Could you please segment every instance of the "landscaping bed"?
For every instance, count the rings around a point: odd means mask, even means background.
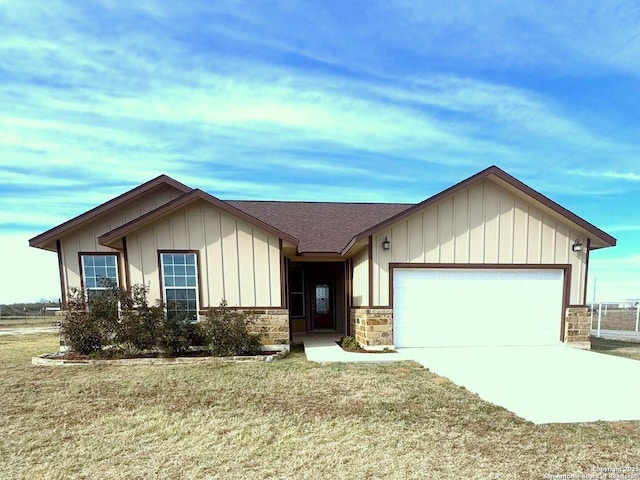
[[[397,353],[396,351],[388,348],[377,350],[368,350],[364,348],[357,342],[353,336],[346,336],[335,342],[345,351],[352,353],[374,353],[372,354],[381,353]]]
[[[397,351],[392,349],[374,350],[367,350],[360,346],[356,348],[346,346],[341,344],[340,341],[335,341],[344,351],[352,353],[382,354],[393,353],[397,353]]]
[[[112,359],[100,358],[92,358],[86,355],[68,354],[63,353],[59,354],[43,354],[32,358],[30,362],[34,365],[49,366],[65,366],[82,365],[86,366],[109,365],[164,365],[187,364],[224,363],[249,362],[270,362],[284,358],[288,354],[288,350],[284,349],[280,351],[267,351],[254,355],[225,356],[221,357],[212,356],[206,352],[193,352],[189,355],[183,355],[174,357],[170,357],[158,355],[152,356],[137,356],[129,358],[116,358]]]

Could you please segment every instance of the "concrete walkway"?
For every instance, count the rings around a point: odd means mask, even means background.
[[[409,360],[407,358],[398,353],[360,353],[346,352],[336,343],[342,336],[334,333],[320,334],[315,333],[312,335],[306,335],[296,336],[295,341],[299,341],[303,343],[307,360],[319,363],[330,363],[339,362],[348,363],[359,362],[370,363],[400,361]]]

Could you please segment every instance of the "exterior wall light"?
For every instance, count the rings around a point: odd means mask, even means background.
[[[579,241],[581,240],[576,240],[574,244],[572,246],[572,250],[575,252],[581,252],[583,249],[583,244]]]
[[[382,241],[382,246],[383,250],[389,250],[390,248],[390,242],[387,237],[386,235],[385,238],[383,242]]]

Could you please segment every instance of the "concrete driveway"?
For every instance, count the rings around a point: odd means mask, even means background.
[[[566,347],[479,347],[457,348],[416,348],[398,349],[402,357],[414,360],[438,375],[443,376],[477,394],[485,400],[508,409],[523,418],[538,424],[575,422],[640,420],[640,361]]]

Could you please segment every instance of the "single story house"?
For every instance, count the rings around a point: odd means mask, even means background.
[[[29,245],[57,253],[63,305],[69,288],[80,287],[89,290],[100,288],[100,278],[109,278],[121,285],[146,284],[152,299],[159,299],[170,305],[168,314],[184,312],[196,319],[207,307],[215,307],[224,299],[230,307],[253,312],[259,319],[266,344],[286,344],[297,334],[329,331],[352,335],[366,348],[429,346],[513,345],[556,345],[562,342],[589,348],[589,318],[585,304],[590,251],[616,245],[616,239],[513,177],[494,165],[418,204],[263,201],[223,201],[203,191],[188,187],[164,174],[31,239]]]

